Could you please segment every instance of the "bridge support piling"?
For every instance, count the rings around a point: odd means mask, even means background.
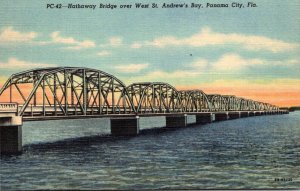
[[[215,121],[222,121],[230,119],[229,118],[228,112],[221,112],[219,113],[215,113]]]
[[[187,115],[185,114],[183,115],[167,115],[166,118],[166,126],[167,128],[171,128],[186,127],[188,125],[187,120]]]
[[[251,116],[255,116],[255,113],[252,111],[251,110],[248,114],[248,116],[253,117]]]
[[[139,134],[140,125],[139,122],[139,116],[134,117],[118,118],[111,118],[110,122],[111,124],[111,134],[114,136],[134,136]]]
[[[0,126],[1,144],[0,148],[1,154],[20,154],[22,151],[22,117],[18,116],[14,116],[12,117],[8,117],[0,118]]]
[[[261,116],[261,112],[260,111],[256,111],[255,113],[254,111],[254,116]]]
[[[245,111],[247,112],[243,111],[242,111],[240,115],[241,118],[248,117],[249,117],[249,112]]]
[[[187,115],[187,125],[191,125],[196,124],[196,115]]]
[[[229,115],[229,119],[236,119],[241,118],[241,112],[229,112],[228,115]]]
[[[201,124],[212,123],[214,121],[214,117],[215,117],[213,113],[200,113],[196,115],[196,124]]]

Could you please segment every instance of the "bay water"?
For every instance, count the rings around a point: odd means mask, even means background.
[[[110,137],[109,118],[35,122],[25,122],[23,126],[23,138],[24,150],[23,154],[16,156],[1,156],[1,190],[60,189],[115,189],[119,190],[130,189],[138,190],[143,189],[300,189],[300,112],[292,112],[287,115],[275,115],[252,117],[174,129],[159,128],[150,130],[150,127],[164,118],[143,119],[143,126],[148,127],[141,131],[140,135],[133,137]]]

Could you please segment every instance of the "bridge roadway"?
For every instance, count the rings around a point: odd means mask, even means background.
[[[0,89],[0,122],[1,144],[1,153],[17,153],[22,151],[22,127],[23,121],[34,121],[51,120],[97,118],[110,118],[111,130],[112,135],[130,136],[139,134],[140,125],[139,119],[145,117],[163,116],[165,120],[164,124],[160,124],[160,127],[184,127],[190,124],[200,124],[231,119],[237,119],[243,117],[288,113],[288,111],[280,110],[279,107],[271,104],[235,96],[231,95],[207,94],[198,89],[190,90],[178,90],[170,84],[162,82],[143,82],[133,83],[127,86],[120,80],[114,76],[105,72],[95,69],[80,67],[56,67],[48,68],[34,69],[12,74]]]
[[[207,112],[203,112],[199,113],[195,112],[187,113],[152,113],[130,114],[111,114],[105,115],[107,114],[99,115],[76,115],[66,116],[62,115],[58,116],[25,116],[22,118],[23,122],[30,121],[38,121],[59,120],[78,119],[99,118],[127,118],[139,116],[140,117],[145,117],[166,116],[173,116],[188,115],[203,116],[210,115],[214,116],[227,115],[229,120],[230,119],[234,119],[253,116],[273,115],[278,114],[285,114],[289,113],[285,110],[281,110],[277,111],[269,111],[271,112],[265,111],[229,111]]]

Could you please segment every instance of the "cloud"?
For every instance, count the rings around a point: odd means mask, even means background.
[[[52,67],[53,67],[57,66],[53,64],[37,63],[36,63],[25,61],[20,60],[16,58],[12,57],[13,58],[9,58],[7,62],[0,62],[0,69],[11,69],[16,70],[32,68]]]
[[[61,36],[59,31],[55,31],[50,34],[51,40],[45,41],[32,41],[39,35],[35,32],[23,32],[17,31],[12,27],[7,27],[3,28],[0,34],[0,42],[5,43],[11,43],[30,42],[34,44],[35,45],[46,45],[56,43],[56,44],[60,44],[69,45],[66,47],[64,47],[64,49],[73,50],[78,50],[88,48],[92,48],[96,46],[95,42],[94,42],[90,40],[85,40],[81,41],[77,40],[72,37],[63,37]],[[118,42],[116,39],[111,41],[113,42],[111,43],[117,44]]]
[[[247,59],[243,58],[237,54],[231,53],[230,54],[226,54],[224,55],[218,60],[214,63],[212,64],[214,70],[219,70],[228,71],[226,70],[233,71],[240,70],[248,66],[250,66],[266,64],[267,62],[264,61],[260,59]]]
[[[257,58],[252,58],[250,59],[241,57],[241,56],[235,53],[229,53],[222,55],[217,61],[211,61],[204,59],[200,58],[196,60],[191,64],[188,66],[193,68],[196,70],[205,70],[208,72],[219,71],[223,72],[230,71],[234,71],[234,72],[248,68],[252,67],[261,66],[266,66],[270,67],[275,66],[281,66],[292,67],[300,64],[299,60],[295,59],[281,60],[268,60]]]
[[[104,50],[97,53],[97,55],[101,57],[103,57],[111,55],[111,52]]]
[[[278,61],[269,61],[268,64],[275,66],[292,66],[292,67],[297,65],[300,66],[300,59],[296,60],[298,59],[288,59],[290,60]]]
[[[136,49],[138,49],[142,47],[144,45],[141,43],[135,42],[129,47]]]
[[[214,93],[227,94],[231,93],[227,91],[231,91],[240,90],[242,94],[242,92],[247,90],[247,92],[251,92],[255,93],[256,91],[258,94],[258,90],[262,90],[262,89],[275,92],[277,91],[281,91],[296,90],[300,92],[300,79],[285,78],[269,79],[248,79],[244,78],[246,79],[220,79],[209,82],[205,81],[201,83],[201,81],[197,84],[188,85],[184,86],[178,86],[178,89],[194,89],[198,87],[208,90],[207,93]]]
[[[105,44],[101,44],[100,47],[105,48],[109,47],[113,47],[114,48],[119,47],[123,45],[123,38],[121,37],[113,37],[109,38],[107,43]]]
[[[0,42],[9,43],[25,42],[29,42],[33,40],[33,39],[37,37],[37,33],[35,32],[22,32],[14,30],[14,28],[12,27],[7,27],[3,28],[0,34]]]
[[[200,73],[199,72],[186,70],[178,70],[171,72],[167,72],[158,70],[147,74],[146,76],[153,78],[182,78],[196,76]]]
[[[184,81],[188,79],[188,78],[192,78],[197,77],[200,73],[200,72],[193,70],[178,70],[170,72],[159,70],[155,70],[157,71],[152,71],[143,75],[136,76],[135,75],[131,81],[133,82],[144,81],[160,81],[167,82],[177,80],[181,81],[182,80]]]
[[[148,67],[150,65],[147,63],[143,64],[133,64],[123,65],[119,65],[115,66],[115,69],[119,70],[122,73],[134,73],[139,72],[144,69]]]
[[[183,38],[179,38],[172,36],[165,36],[157,38],[152,41],[139,42],[135,42],[130,46],[133,48],[140,48],[144,46],[151,46],[159,48],[164,48],[170,46],[182,46],[201,47],[210,46],[231,45],[236,45],[248,50],[255,51],[265,50],[270,51],[275,53],[277,52],[288,51],[297,48],[299,44],[288,43],[281,40],[273,39],[263,36],[249,35],[233,33],[221,33],[215,32],[208,27],[204,27],[200,32],[189,37]]]
[[[191,64],[189,66],[195,69],[200,70],[206,70],[208,68],[209,64],[209,62],[205,59],[201,59],[203,58],[199,59],[198,59]]]
[[[168,71],[160,70],[150,71],[147,73],[140,76],[134,76],[133,80],[140,81],[172,81],[178,84],[184,84],[188,81],[195,81],[191,83],[201,80],[200,76],[207,80],[207,78],[211,79],[215,79],[217,76],[222,75],[227,77],[229,76],[225,74],[241,74],[240,71],[255,68],[253,67],[264,66],[270,68],[280,66],[289,67],[293,67],[300,64],[297,59],[281,60],[266,60],[258,58],[244,58],[237,54],[233,53],[223,54],[218,60],[209,60],[201,58],[196,59],[192,63],[188,64],[180,70]],[[122,66],[122,68],[126,68],[126,66]],[[245,75],[246,75],[248,71],[245,71]]]
[[[120,37],[113,37],[109,39],[109,45],[113,47],[118,47],[122,45],[123,39]]]
[[[50,36],[51,36],[52,42],[53,43],[64,44],[69,46],[64,48],[66,49],[73,50],[78,50],[88,48],[92,48],[96,46],[95,42],[91,41],[92,40],[87,40],[79,41],[75,39],[72,37],[63,37],[61,36],[59,31],[54,31],[56,32],[52,32]]]

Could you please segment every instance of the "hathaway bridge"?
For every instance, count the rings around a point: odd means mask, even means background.
[[[22,146],[20,141],[22,122],[36,120],[69,119],[78,118],[101,117],[107,117],[111,118],[111,132],[115,135],[133,135],[138,134],[139,125],[138,121],[139,117],[166,116],[166,127],[176,127],[185,126],[192,123],[203,123],[251,116],[288,113],[288,111],[282,110],[278,107],[274,105],[253,100],[229,95],[207,94],[200,90],[190,90],[180,91],[168,83],[160,82],[144,82],[134,83],[127,86],[120,80],[114,76],[102,71],[88,68],[76,67],[55,67],[29,70],[11,75],[0,90],[0,119],[1,141],[1,152],[20,151]]]

